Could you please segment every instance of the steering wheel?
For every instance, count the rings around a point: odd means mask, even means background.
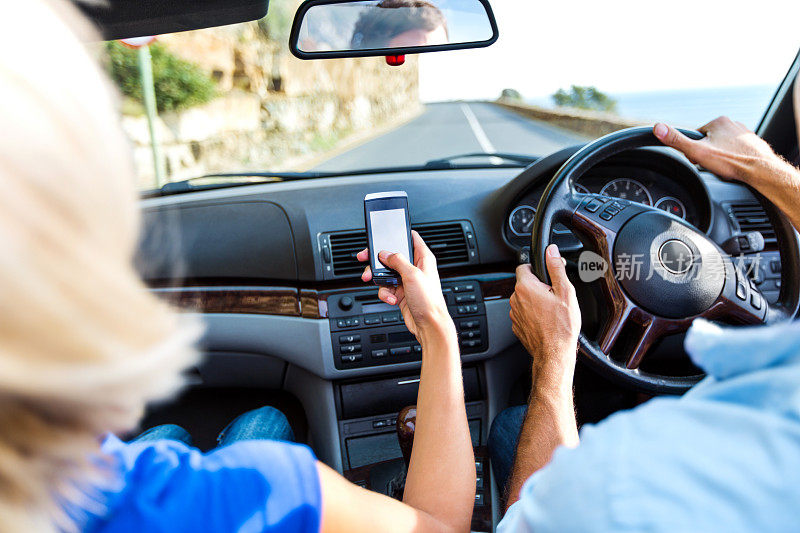
[[[545,252],[555,223],[563,223],[581,240],[585,249],[579,261],[581,275],[599,280],[610,313],[595,341],[581,332],[578,349],[591,364],[607,376],[642,390],[659,393],[682,393],[704,376],[666,376],[643,371],[640,367],[649,350],[663,337],[687,330],[697,317],[745,325],[762,324],[790,318],[797,311],[800,288],[797,278],[798,258],[797,237],[786,219],[775,225],[784,265],[784,282],[778,303],[771,306],[758,289],[715,242],[680,218],[655,208],[626,200],[576,192],[574,184],[584,173],[608,157],[626,150],[648,146],[662,146],[647,126],[614,132],[588,144],[567,160],[555,174],[541,197],[532,229],[531,258],[533,272],[549,284],[545,261]],[[680,130],[695,141],[704,137],[696,131]]]

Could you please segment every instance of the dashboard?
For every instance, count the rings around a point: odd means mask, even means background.
[[[329,381],[416,370],[420,364],[412,341],[400,339],[395,347],[391,337],[375,337],[368,322],[380,316],[381,328],[393,327],[383,312],[367,310],[376,289],[359,281],[362,268],[352,256],[365,245],[363,199],[366,194],[386,190],[404,190],[408,193],[411,223],[427,239],[438,239],[439,268],[444,286],[476,283],[476,290],[463,295],[454,289],[448,302],[464,327],[465,362],[486,360],[515,344],[508,319],[508,298],[513,290],[513,274],[520,250],[530,244],[530,222],[541,195],[556,171],[576,151],[573,147],[545,157],[523,170],[512,168],[461,169],[388,173],[251,185],[144,199],[144,233],[137,260],[142,276],[154,289],[204,314],[208,323],[207,343],[213,350],[269,354]],[[698,171],[686,161],[663,149],[642,149],[616,154],[577,180],[580,190],[635,200],[671,210],[720,244],[741,231],[731,210],[740,204],[751,210],[757,201],[747,188]],[[753,277],[772,301],[780,290],[780,260],[775,243],[770,245],[768,263]],[[566,228],[555,227],[554,241],[579,248],[581,244]],[[393,358],[392,348],[404,349]]]

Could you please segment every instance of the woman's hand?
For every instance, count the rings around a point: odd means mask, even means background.
[[[401,277],[401,284],[396,287],[380,287],[378,294],[379,299],[388,304],[398,306],[402,313],[406,325],[411,333],[422,343],[432,335],[455,335],[455,327],[449,314],[441,288],[435,257],[416,231],[412,231],[414,250],[414,264],[410,263],[402,254],[380,251],[379,258],[381,263],[397,272]],[[369,250],[366,249],[357,254],[358,260],[364,262],[369,261]],[[367,266],[362,276],[363,282],[370,282],[372,278],[371,268]]]
[[[513,331],[534,359],[534,378],[544,372],[560,381],[568,382],[570,388],[574,370],[578,337],[581,326],[581,315],[574,289],[566,274],[564,262],[556,245],[552,244],[546,248],[546,265],[552,281],[552,287],[540,281],[533,273],[529,264],[521,265],[517,268],[517,280],[515,291],[510,300]]]

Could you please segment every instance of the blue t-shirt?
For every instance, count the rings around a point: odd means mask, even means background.
[[[576,449],[557,448],[550,463],[529,478],[515,503],[498,526],[498,533],[617,531],[622,532],[713,532],[800,531],[800,483],[796,480],[800,469],[800,322],[753,328],[722,328],[705,321],[696,321],[686,338],[686,348],[695,363],[706,371],[709,376],[682,397],[658,397],[631,411],[617,413],[597,425],[582,428],[580,445]]]
[[[277,441],[241,441],[205,454],[176,441],[134,442],[126,445],[111,435],[103,442],[102,451],[113,460],[120,480],[119,489],[108,494],[105,502],[106,511],[90,520],[85,530],[100,533],[125,532],[284,532],[318,533],[320,527],[321,511],[321,494],[315,457],[309,447]]]

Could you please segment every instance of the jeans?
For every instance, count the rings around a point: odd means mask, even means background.
[[[218,446],[224,446],[238,441],[251,440],[271,440],[294,441],[294,434],[285,415],[280,410],[266,406],[245,413],[237,417],[224,428],[217,437]],[[166,424],[154,427],[144,432],[134,439],[133,442],[164,440],[173,440],[182,442],[189,446],[192,446],[192,439],[190,434],[180,426],[172,424]]]
[[[500,491],[504,491],[509,480],[515,459],[517,444],[528,406],[522,406],[509,407],[496,416],[491,426],[489,435],[488,444],[493,474]]]

